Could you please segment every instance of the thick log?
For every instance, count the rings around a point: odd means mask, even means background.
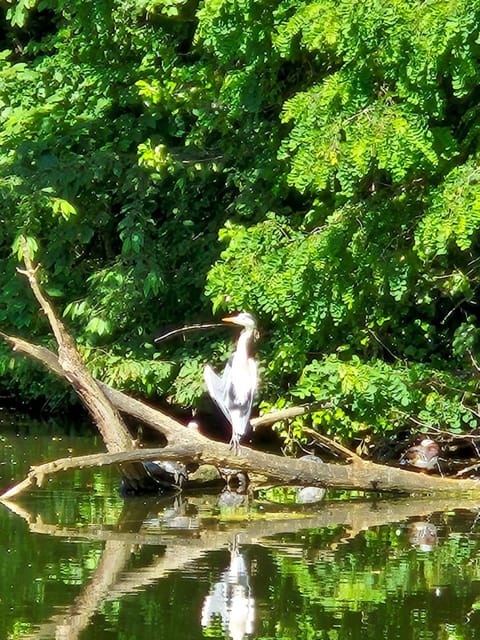
[[[200,462],[264,475],[271,482],[294,485],[328,486],[346,489],[411,492],[448,492],[477,491],[480,487],[479,481],[444,478],[376,464],[362,459],[342,447],[343,453],[353,461],[349,465],[329,464],[317,464],[307,461],[262,453],[242,446],[238,456],[233,455],[228,445],[212,441],[160,411],[100,382],[101,389],[118,410],[143,422],[163,435],[169,444],[162,449],[142,449],[113,454],[103,454],[58,460],[34,467],[25,479],[0,496],[1,499],[10,499],[25,490],[42,483],[45,476],[75,468],[117,464],[142,460],[175,460],[187,462]],[[55,373],[62,373],[58,358],[53,352],[18,338],[0,334],[18,351],[37,359]]]
[[[315,462],[310,460],[289,458],[261,452],[242,446],[238,455],[234,455],[228,445],[214,442],[199,434],[184,428],[180,430],[178,441],[163,448],[147,449],[139,449],[128,452],[109,454],[95,454],[71,458],[62,458],[33,467],[25,479],[0,495],[0,500],[10,500],[27,489],[42,484],[45,478],[61,471],[151,460],[170,460],[203,463],[263,475],[272,482],[285,485],[315,486],[376,491],[415,492],[425,493],[478,491],[480,487],[480,480],[444,478],[382,465],[356,458],[351,464],[344,465]]]

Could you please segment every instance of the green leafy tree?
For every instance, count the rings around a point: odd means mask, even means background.
[[[0,318],[1,327],[43,337],[47,330],[16,274],[18,233],[27,234],[48,274],[47,291],[58,300],[95,372],[114,385],[169,397],[173,403],[189,405],[202,395],[201,371],[206,360],[222,363],[229,353],[226,338],[192,338],[154,351],[151,338],[168,325],[179,325],[217,313],[242,309],[258,314],[263,337],[260,346],[263,409],[304,400],[326,400],[330,406],[312,416],[314,425],[349,438],[419,425],[458,433],[477,427],[478,377],[479,198],[478,159],[480,49],[478,43],[480,2],[396,0],[392,2],[243,0],[196,3],[189,0],[70,2],[29,0],[1,9],[0,144],[1,279]],[[14,361],[4,349],[0,363],[6,387],[34,396],[53,395],[53,384],[34,377],[31,365]],[[305,417],[294,422],[295,436],[300,436]]]

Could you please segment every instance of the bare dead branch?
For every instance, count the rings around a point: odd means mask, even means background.
[[[26,275],[33,293],[48,320],[58,345],[58,363],[64,376],[74,388],[91,414],[103,438],[107,448],[110,452],[130,450],[134,447],[131,436],[124,422],[118,413],[101,391],[84,363],[77,350],[74,342],[55,312],[51,304],[43,293],[39,285],[37,276],[39,267],[33,265],[26,240],[22,237],[20,243],[26,268],[22,273]]]
[[[273,423],[291,419],[297,416],[315,412],[316,411],[332,407],[331,403],[327,403],[313,403],[305,405],[290,407],[286,409],[273,412],[251,419],[251,424],[254,430],[262,426],[271,425]]]
[[[26,489],[36,485],[41,485],[45,477],[62,471],[150,460],[173,460],[185,462],[200,462],[218,467],[232,468],[262,475],[278,484],[312,486],[325,486],[346,489],[358,489],[379,491],[428,492],[444,492],[477,491],[480,487],[480,481],[445,478],[382,465],[360,459],[351,465],[344,465],[315,462],[310,460],[289,458],[261,452],[242,446],[238,455],[234,455],[227,444],[214,442],[197,433],[191,433],[185,429],[191,441],[171,444],[159,449],[138,449],[133,451],[118,453],[93,454],[74,458],[62,458],[33,467],[25,479],[2,494],[0,499],[9,500],[18,495]]]
[[[175,329],[163,334],[153,340],[157,343],[165,340],[180,334],[183,334],[191,331],[208,329],[213,328],[228,328],[228,324],[216,323],[210,323],[206,324],[198,324],[190,325]]]
[[[336,450],[344,456],[348,460],[354,462],[363,461],[363,459],[354,452],[335,441],[325,436],[310,428],[304,427],[302,431],[307,435],[308,435],[316,441],[332,450]]]

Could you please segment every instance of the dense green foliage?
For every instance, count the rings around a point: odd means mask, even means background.
[[[479,322],[476,296],[480,281],[480,166],[479,155],[480,109],[480,1],[459,0],[420,1],[293,0],[141,0],[105,1],[23,0],[0,6],[0,252],[1,268],[0,327],[47,340],[47,329],[17,273],[19,233],[27,234],[43,266],[46,290],[56,299],[95,373],[116,386],[162,396],[179,405],[197,404],[202,392],[201,370],[205,362],[223,362],[231,335],[192,337],[154,349],[151,339],[168,326],[176,326],[242,308],[257,314],[261,328],[262,400],[264,409],[307,400],[326,400],[332,405],[313,415],[314,424],[347,437],[421,425],[459,432],[477,427]],[[4,387],[30,398],[48,396],[53,402],[66,402],[55,381],[46,381],[31,364],[14,360],[3,346],[0,361]],[[295,435],[304,423],[293,423]]]

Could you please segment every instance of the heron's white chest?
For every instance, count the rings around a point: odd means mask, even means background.
[[[238,354],[235,354],[232,361],[232,372],[233,390],[235,397],[239,402],[246,401],[254,395],[257,385],[257,376],[256,363],[252,358],[244,357],[239,357]]]

